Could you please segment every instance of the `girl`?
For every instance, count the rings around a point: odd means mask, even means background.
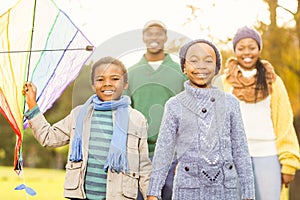
[[[92,68],[91,80],[95,94],[88,99],[85,104],[74,108],[68,116],[51,126],[39,110],[36,100],[36,88],[33,83],[26,83],[23,90],[29,110],[25,114],[33,131],[35,137],[44,147],[58,147],[69,144],[69,159],[66,165],[66,174],[64,196],[71,199],[107,200],[124,199],[137,199],[138,184],[145,199],[148,185],[151,168],[150,160],[148,156],[147,133],[147,123],[145,117],[138,111],[130,107],[130,101],[128,96],[122,96],[123,89],[127,88],[127,72],[125,66],[119,61],[110,57],[104,57],[95,63]]]
[[[212,81],[214,77],[219,71],[221,63],[221,56],[216,46],[206,40],[200,39],[189,42],[182,47],[180,51],[181,66],[183,71],[187,76],[189,80],[184,84],[185,90],[169,100],[166,105],[153,160],[152,171],[147,195],[149,200],[158,199],[161,195],[160,191],[165,180],[167,172],[175,152],[178,160],[178,164],[176,168],[172,199],[177,200],[185,200],[240,199],[238,189],[240,186],[242,199],[254,199],[254,182],[252,168],[238,102],[233,96],[226,94],[220,90],[212,86]]]

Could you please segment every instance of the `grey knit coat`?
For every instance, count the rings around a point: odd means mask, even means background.
[[[154,155],[150,183],[147,195],[161,197],[161,190],[164,184],[173,156],[177,156],[178,164],[176,169],[173,190],[173,200],[218,200],[222,199],[226,200],[245,199],[255,199],[254,182],[253,173],[245,134],[239,104],[237,100],[234,96],[225,93],[216,88],[203,89],[191,87],[188,80],[185,84],[185,90],[167,101]]]

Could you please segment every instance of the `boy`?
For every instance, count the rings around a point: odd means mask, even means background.
[[[26,83],[23,90],[29,110],[25,113],[25,117],[29,120],[29,126],[33,129],[33,133],[36,139],[45,147],[59,147],[70,143],[68,155],[69,159],[66,165],[66,175],[64,187],[64,197],[71,199],[104,199],[108,200],[123,199],[136,199],[139,185],[145,198],[148,186],[149,176],[151,169],[151,162],[148,156],[147,131],[147,122],[144,116],[138,111],[130,107],[130,98],[122,95],[123,90],[127,88],[128,82],[127,71],[122,62],[111,57],[104,57],[96,62],[92,67],[91,79],[93,89],[96,93],[88,99],[85,104],[74,108],[68,116],[51,126],[39,110],[36,100],[36,86],[32,83]]]

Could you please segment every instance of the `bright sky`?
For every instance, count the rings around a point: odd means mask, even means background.
[[[160,19],[166,24],[168,29],[175,31],[193,38],[204,37],[208,35],[200,31],[200,24],[203,26],[210,26],[212,35],[221,37],[225,35],[232,34],[238,26],[250,25],[256,22],[256,15],[262,15],[266,14],[266,8],[261,0],[255,0],[251,1],[243,0],[217,0],[214,9],[211,5],[213,1],[195,0],[126,0],[121,1],[117,0],[103,1],[95,0],[61,0],[57,2],[70,17],[83,29],[87,36],[91,38],[96,44],[100,44],[105,39],[117,34],[135,29],[142,28],[146,21],[153,19]],[[191,15],[191,10],[186,6],[191,4],[197,7],[201,7],[202,11],[195,13],[200,17],[191,23],[186,23]],[[257,17],[262,18],[262,16]]]
[[[261,0],[202,0],[111,0],[107,1],[99,0],[54,0],[57,4],[71,19],[89,39],[95,46],[99,46],[113,37],[117,35],[137,29],[141,29],[148,20],[158,19],[164,22],[168,29],[193,39],[201,37],[205,38],[209,35],[219,39],[225,39],[232,36],[238,27],[255,24],[258,19],[263,21],[269,24],[269,17],[266,4]],[[279,0],[279,2],[287,8],[295,11],[297,4],[297,0]],[[4,12],[10,6],[17,0],[0,0],[0,13]],[[194,13],[198,16],[194,21],[190,10],[186,5],[193,5],[200,8]],[[283,22],[292,17],[282,10],[279,9],[279,14]],[[209,27],[209,32],[201,30],[200,27],[205,28]],[[190,18],[191,22],[187,23]]]

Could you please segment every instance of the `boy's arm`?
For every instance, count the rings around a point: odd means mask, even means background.
[[[36,139],[42,146],[46,147],[50,147],[54,148],[63,146],[69,143],[71,135],[72,129],[70,125],[70,116],[68,116],[60,121],[56,123],[51,126],[50,124],[42,113],[38,113],[35,117],[28,121],[29,127],[33,130],[33,134]]]

